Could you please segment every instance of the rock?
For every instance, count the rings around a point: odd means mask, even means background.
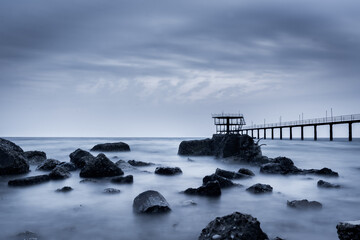
[[[29,164],[39,164],[43,162],[47,159],[46,153],[41,151],[27,151],[23,153],[26,159],[27,159]]]
[[[306,199],[302,199],[304,200],[299,200],[287,201],[287,204],[288,206],[293,208],[306,210],[307,209],[320,209],[322,208],[322,204],[316,201],[309,201]]]
[[[36,240],[40,239],[38,235],[38,234],[35,233],[30,231],[26,231],[24,232],[18,233],[15,238],[15,239],[28,240]]]
[[[93,147],[90,151],[98,151],[107,152],[124,151],[130,151],[130,149],[129,145],[123,142],[118,142],[114,143],[110,143],[98,144]]]
[[[341,222],[336,226],[339,239],[342,240],[360,240],[360,220],[356,221],[353,221]]]
[[[81,149],[77,149],[69,155],[70,159],[70,160],[76,167],[81,169],[82,168],[86,165],[86,163],[91,161],[95,159],[95,157],[90,153],[86,151]]]
[[[62,162],[58,165],[64,168],[68,171],[76,171],[77,169],[77,168],[74,163],[68,162]]]
[[[250,170],[245,168],[241,168],[238,170],[238,174],[239,173],[250,176],[255,176],[255,174]]]
[[[208,196],[214,196],[216,197],[221,195],[221,190],[220,185],[218,181],[210,181],[205,184],[206,185],[201,186],[198,188],[189,188],[184,191],[185,194],[197,195]]]
[[[208,138],[207,139],[199,140],[182,141],[179,146],[178,153],[180,155],[202,156],[209,156],[214,155],[214,151],[213,140]]]
[[[154,165],[153,163],[138,161],[134,160],[129,160],[128,163],[133,166],[139,167],[143,166],[147,166]]]
[[[26,158],[25,158],[23,150],[18,146],[10,141],[0,138],[0,175],[22,174],[25,173],[29,172],[29,165]]]
[[[97,181],[92,179],[84,179],[79,182],[80,183],[87,183],[88,182],[93,183],[97,183]]]
[[[337,177],[340,175],[336,172],[331,170],[332,169],[327,168],[323,168],[319,170],[315,169],[303,170],[305,174],[312,174],[324,176],[331,177]]]
[[[321,180],[320,179],[317,183],[317,186],[323,188],[340,188],[340,185],[336,184],[332,184],[332,183]]]
[[[56,167],[50,172],[49,177],[54,180],[57,180],[69,178],[71,175],[71,173],[65,168],[61,166],[58,166]]]
[[[11,186],[25,186],[38,184],[49,181],[50,179],[51,178],[47,175],[37,175],[39,176],[34,176],[17,179],[12,180],[8,182],[8,185]]]
[[[246,189],[246,191],[248,191],[255,194],[264,193],[268,193],[272,192],[273,188],[269,185],[265,184],[257,183]]]
[[[53,170],[56,166],[60,164],[60,161],[53,159],[48,159],[46,160],[37,167],[37,170],[48,171],[49,171]]]
[[[111,179],[111,182],[116,183],[123,184],[123,183],[127,184],[129,183],[133,183],[133,176],[131,175],[126,175],[128,176],[123,176],[125,177],[121,176],[115,177]]]
[[[302,172],[302,170],[297,168],[294,164],[292,160],[288,158],[284,157],[278,157],[276,158],[269,161],[271,162],[261,165],[260,170],[261,173],[276,174],[284,174],[282,175],[291,174],[298,174]]]
[[[81,169],[80,173],[80,177],[88,178],[88,177],[92,178],[103,177],[110,177],[114,176],[123,175],[124,174],[122,170],[118,167],[112,161],[107,158],[104,154],[100,153],[95,159],[91,161],[86,163],[86,165]]]
[[[69,192],[73,190],[74,189],[69,186],[63,186],[65,187],[56,190],[56,192]]]
[[[197,204],[195,201],[191,200],[186,200],[181,202],[181,206],[185,207],[190,206],[196,206]]]
[[[182,172],[182,170],[178,167],[157,167],[155,170],[155,174],[164,175],[170,175],[181,174]]]
[[[251,176],[243,174],[225,170],[217,168],[215,172],[215,174],[221,176],[225,178],[232,179],[239,179],[248,178]]]
[[[206,226],[202,231],[198,239],[201,240],[206,240],[217,239],[226,240],[230,239],[247,240],[268,240],[268,236],[264,233],[260,227],[260,222],[255,218],[250,215],[237,212],[233,212],[235,213],[222,217],[217,217]]]
[[[235,185],[232,181],[228,179],[223,177],[216,174],[211,174],[213,175],[208,175],[203,178],[203,185],[207,185],[205,184],[211,181],[218,181],[220,188],[224,188],[233,186]]]
[[[111,194],[117,194],[121,192],[119,189],[111,188],[106,188],[105,190],[104,188],[104,193]]]
[[[133,203],[133,207],[136,212],[141,213],[160,213],[167,212],[171,210],[169,205],[165,198],[159,192],[151,190],[149,190],[140,194],[134,199]]]

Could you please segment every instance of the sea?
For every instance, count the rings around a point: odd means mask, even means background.
[[[180,141],[201,138],[5,138],[14,142],[26,151],[37,150],[46,152],[47,157],[66,162],[70,161],[69,154],[78,148],[89,150],[96,144],[121,141],[130,144],[131,151],[106,153],[107,157],[114,162],[121,160],[135,160],[154,163],[156,165],[123,169],[126,175],[133,175],[135,183],[122,185],[111,183],[109,178],[98,179],[94,182],[80,183],[79,171],[72,172],[72,177],[65,180],[54,181],[26,187],[8,187],[8,181],[17,178],[45,174],[32,165],[30,173],[18,176],[0,176],[0,239],[25,239],[17,234],[29,231],[37,234],[36,239],[61,239],[68,240],[91,239],[107,239],[111,240],[144,239],[189,240],[198,238],[203,228],[215,218],[238,212],[249,214],[258,219],[264,232],[271,238],[279,237],[289,240],[301,240],[305,239],[324,240],[338,239],[336,226],[340,221],[360,220],[360,139],[349,142],[345,139],[336,139],[331,142],[326,139],[313,140],[260,140],[263,155],[270,157],[285,156],[293,160],[297,167],[305,169],[328,167],[339,173],[339,177],[323,177],[312,175],[300,175],[286,176],[261,174],[258,167],[215,157],[190,157],[177,155]],[[221,190],[222,194],[219,198],[186,195],[181,192],[190,187],[198,187],[202,185],[202,178],[215,172],[216,168],[236,171],[241,168],[248,168],[257,175],[247,180],[234,180],[239,186]],[[172,209],[169,213],[148,215],[135,213],[132,208],[134,197],[147,190],[156,190],[164,196]],[[298,210],[287,207],[287,201],[303,199],[314,200],[323,204],[322,210]],[[273,194],[251,194],[245,189],[256,183],[270,184],[273,188]],[[159,166],[180,167],[184,173],[174,176],[163,176],[154,174],[154,169]],[[319,179],[342,185],[337,189],[325,189],[316,187]],[[64,186],[71,186],[74,190],[67,193],[56,192],[55,190]],[[105,188],[115,188],[121,190],[119,194],[104,194]]]

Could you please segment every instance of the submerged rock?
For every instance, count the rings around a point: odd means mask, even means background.
[[[12,180],[8,182],[8,185],[11,186],[26,186],[38,184],[45,182],[50,181],[50,177],[47,175],[37,175],[39,176],[34,176],[22,178]]]
[[[123,142],[118,142],[114,143],[110,143],[98,144],[93,147],[90,151],[100,151],[107,152],[124,151],[130,151],[130,149],[129,145]]]
[[[250,170],[245,168],[241,168],[238,170],[238,174],[239,173],[250,176],[255,176],[255,174]]]
[[[340,188],[340,185],[336,184],[332,184],[332,183],[321,180],[320,179],[317,183],[317,186],[321,188]]]
[[[117,194],[121,192],[119,189],[111,188],[106,188],[105,190],[104,188],[104,193],[111,194]]]
[[[208,196],[214,196],[216,197],[221,195],[221,190],[220,185],[218,181],[210,181],[208,182],[202,186],[201,186],[198,188],[189,188],[184,191],[185,194],[197,195]]]
[[[47,159],[46,153],[42,151],[27,151],[23,153],[26,159],[27,159],[29,164],[39,164],[43,162]]]
[[[178,167],[157,167],[155,170],[155,174],[164,175],[170,175],[181,174],[182,172],[182,170]]]
[[[218,181],[220,188],[225,188],[230,187],[235,185],[231,180],[216,174],[211,174],[213,175],[208,175],[203,178],[203,185],[205,185],[209,182],[214,181]]]
[[[111,179],[111,182],[116,183],[122,184],[126,184],[133,183],[133,176],[131,175],[126,175],[128,176],[123,176],[125,177],[121,176],[115,177]]]
[[[299,200],[287,201],[287,205],[290,207],[298,209],[306,210],[307,209],[320,209],[322,208],[322,204],[320,202],[314,201],[309,201],[306,199],[302,199],[304,200]]]
[[[5,139],[0,138],[0,175],[22,174],[25,173],[29,172],[29,165],[26,158],[25,158],[23,150],[17,145],[12,142]]]
[[[19,233],[15,236],[15,239],[28,240],[36,240],[40,239],[38,234],[35,233],[30,231],[27,231]]]
[[[77,168],[74,163],[68,162],[62,162],[58,165],[64,168],[68,171],[76,171],[77,169]]]
[[[225,178],[232,179],[239,179],[248,178],[251,176],[243,174],[225,170],[217,168],[215,174],[216,174]]]
[[[112,161],[107,158],[104,154],[100,153],[95,159],[89,162],[81,169],[80,173],[80,177],[88,178],[88,177],[92,178],[103,177],[110,177],[114,176],[123,175],[124,174],[122,170],[118,167]]]
[[[333,177],[338,177],[339,175],[338,173],[328,168],[323,168],[319,170],[315,169],[304,170],[302,171],[306,174],[313,174],[322,176]]]
[[[235,213],[222,217],[218,217],[209,223],[202,231],[198,239],[201,240],[211,240],[215,239],[226,240],[230,239],[249,240],[268,240],[268,236],[264,233],[260,227],[260,222],[255,218],[250,215],[237,212],[233,212]]]
[[[65,186],[62,188],[60,188],[55,191],[58,192],[69,192],[73,190],[74,189],[69,186]]]
[[[270,185],[266,184],[257,183],[246,189],[246,191],[248,191],[255,194],[265,193],[269,193],[273,191],[273,189]]]
[[[37,170],[48,171],[49,171],[53,170],[56,166],[60,164],[60,161],[58,160],[52,159],[48,159],[46,160],[37,167]]]
[[[89,162],[95,159],[95,157],[89,152],[81,149],[77,149],[69,155],[71,163],[73,163],[76,167],[81,169],[82,168]]]
[[[153,163],[140,161],[133,160],[129,160],[128,163],[133,166],[139,167],[143,166],[147,166],[154,165]]]
[[[140,194],[134,199],[133,204],[133,208],[136,212],[141,213],[160,213],[167,212],[171,210],[169,205],[165,198],[159,192],[151,190],[149,190]]]
[[[65,168],[61,166],[58,166],[56,167],[50,172],[49,177],[54,180],[57,180],[69,178],[71,175],[71,173]]]
[[[84,179],[78,182],[81,183],[96,183],[99,182],[93,179]]]
[[[360,240],[360,220],[356,221],[351,221],[341,222],[336,226],[339,239],[342,240]]]

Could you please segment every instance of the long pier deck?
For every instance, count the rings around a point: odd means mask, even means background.
[[[348,124],[348,140],[352,142],[352,123],[360,123],[360,114],[353,114],[351,115],[346,115],[330,117],[310,119],[304,120],[293,121],[256,125],[243,127],[240,131],[241,134],[248,134],[251,130],[251,136],[254,137],[254,131],[257,131],[257,138],[260,139],[260,130],[264,130],[264,139],[266,139],[266,130],[271,128],[271,139],[274,139],[274,129],[280,129],[280,139],[283,139],[283,135],[282,132],[283,128],[289,128],[290,132],[290,140],[294,139],[293,138],[292,129],[296,127],[301,127],[301,140],[304,140],[304,127],[314,127],[314,140],[317,140],[317,126],[325,125],[329,125],[329,138],[331,142],[333,139],[333,125],[338,124]]]

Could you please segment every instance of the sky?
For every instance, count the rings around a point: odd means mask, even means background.
[[[186,0],[180,1],[158,0],[130,1],[70,0],[1,0],[0,8],[0,136],[99,137],[177,137],[210,136],[215,132],[211,113],[243,113],[248,125],[278,122],[281,116],[282,121],[298,120],[300,114],[305,119],[323,117],[332,110],[334,116],[360,113],[360,0],[318,1],[298,0],[288,1],[266,0]],[[360,135],[360,127],[354,126],[355,135]]]

